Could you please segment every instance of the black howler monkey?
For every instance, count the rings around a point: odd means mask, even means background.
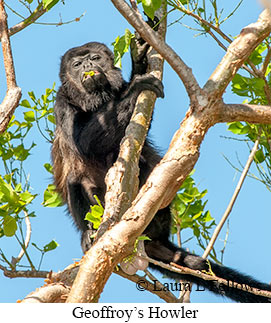
[[[123,137],[133,111],[137,97],[143,90],[152,90],[159,98],[164,96],[162,83],[152,75],[136,73],[145,73],[143,61],[133,62],[133,70],[131,79],[129,83],[124,81],[120,70],[114,66],[113,53],[103,44],[96,42],[91,42],[82,46],[73,48],[66,52],[61,61],[60,76],[62,84],[58,91],[55,104],[56,132],[52,150],[55,184],[63,199],[66,203],[76,225],[82,234],[81,243],[84,252],[91,247],[91,235],[94,231],[91,226],[84,218],[91,205],[96,204],[94,197],[95,193],[102,202],[106,191],[104,180],[106,173],[118,157],[120,142]],[[271,291],[270,285],[259,282],[248,276],[239,273],[231,269],[212,262],[208,264],[205,260],[178,247],[169,241],[171,217],[168,207],[158,211],[156,215],[144,232],[151,240],[145,242],[145,249],[148,256],[165,263],[171,262],[197,270],[208,270],[210,264],[213,272],[218,276],[229,281],[229,287],[221,288],[217,282],[204,280],[195,276],[177,274],[151,264],[150,266],[174,279],[185,279],[204,287],[217,294],[221,294],[240,302],[267,302],[271,300],[262,296],[257,296],[231,286],[231,282]],[[143,148],[139,164],[140,170],[139,180],[142,187],[151,171],[161,158],[147,139]]]

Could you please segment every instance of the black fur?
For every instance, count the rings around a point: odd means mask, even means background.
[[[120,70],[113,66],[113,54],[104,44],[92,42],[79,47],[71,49],[62,57],[60,73],[60,77],[62,84],[57,94],[55,107],[56,125],[56,135],[52,151],[54,170],[55,184],[67,205],[76,225],[82,234],[81,244],[84,252],[90,248],[92,242],[90,236],[94,231],[91,226],[84,218],[91,204],[97,204],[93,196],[95,193],[103,203],[105,188],[104,178],[108,170],[113,164],[118,156],[120,143],[133,111],[137,97],[143,90],[151,90],[159,97],[163,97],[163,86],[159,80],[147,74],[134,74],[128,84],[123,80]],[[145,242],[146,253],[150,257],[168,263],[172,262],[198,270],[208,270],[208,263],[200,257],[189,253],[177,247],[169,241],[171,217],[169,207],[158,211],[156,215],[145,231],[145,234],[152,240]],[[178,275],[151,264],[150,266],[172,278],[189,280],[202,286],[218,294],[224,295],[240,302],[268,302],[267,298],[259,296],[230,287],[224,289],[215,282],[202,280],[193,276]],[[270,286],[259,282],[247,276],[228,268],[211,262],[211,269],[216,275],[229,281],[254,287],[265,290],[271,290]],[[139,164],[140,170],[139,180],[142,187],[153,167],[160,161],[161,157],[146,139]],[[145,73],[145,65],[146,59],[143,54],[139,60],[133,62],[133,73]],[[84,72],[90,72],[94,75],[84,77]]]

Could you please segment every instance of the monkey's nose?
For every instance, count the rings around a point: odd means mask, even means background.
[[[83,66],[85,69],[86,70],[90,70],[93,66],[92,62],[88,59],[86,59],[85,61],[84,59]]]

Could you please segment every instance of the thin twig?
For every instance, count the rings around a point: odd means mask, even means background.
[[[203,27],[205,32],[207,32],[217,43],[223,50],[227,51],[227,47],[219,40],[211,30],[212,29],[217,33],[225,40],[230,44],[232,42],[231,38],[226,35],[220,28],[214,25],[205,19],[196,14],[192,11],[185,8],[182,4],[178,4],[172,3],[171,5],[178,10],[188,15],[193,17],[195,19],[200,22],[200,23]],[[251,67],[251,69],[247,66],[245,64],[241,67],[244,69],[249,73],[255,77],[258,77],[258,71],[255,66],[252,62],[248,60],[247,62]],[[220,25],[234,13],[238,8],[242,2],[241,0],[239,3],[232,13],[220,23]],[[204,28],[204,26],[208,27],[209,28]]]
[[[50,274],[52,272],[46,271],[27,270],[26,271],[22,270],[10,270],[5,267],[1,265],[0,266],[0,270],[2,270],[5,276],[9,278],[47,278]]]
[[[25,253],[25,252],[28,247],[31,237],[32,230],[31,227],[31,223],[27,212],[25,211],[24,210],[25,215],[26,231],[26,235],[24,245],[24,247],[22,247],[20,252],[18,256],[17,257],[12,259],[12,264],[15,266],[21,259]]]
[[[19,23],[15,25],[9,29],[9,36],[11,36],[19,32],[28,26],[33,23],[38,19],[44,14],[48,11],[45,9],[44,8],[42,3],[40,3],[30,16],[25,19]]]
[[[223,50],[227,51],[227,47],[219,40],[211,30],[208,30],[208,34],[212,37]]]
[[[190,16],[191,16],[197,20],[201,23],[201,25],[209,27],[209,28],[214,30],[225,40],[229,43],[233,42],[232,41],[225,33],[221,31],[222,30],[208,21],[204,19],[198,15],[194,13],[194,12],[187,9],[182,5],[181,6],[176,4],[175,7],[178,10]]]
[[[250,167],[253,160],[259,144],[259,137],[255,142],[247,161],[235,190],[231,200],[221,220],[217,226],[204,253],[202,257],[206,259],[211,251],[218,236],[225,222],[228,218],[235,202],[241,189],[248,172]]]
[[[180,302],[185,303],[190,303],[190,298],[192,287],[192,283],[182,279],[181,278],[180,283],[184,285],[187,284],[189,284],[190,288],[188,289],[185,288],[180,290],[179,296],[178,298]],[[177,243],[179,248],[181,248],[182,244],[181,243],[181,224],[180,226],[181,221],[178,223],[176,223],[177,233]]]
[[[268,51],[263,63],[263,64],[260,71],[261,71],[262,74],[265,75],[267,68],[270,63],[271,57],[271,47],[268,47]]]
[[[148,278],[154,282],[156,287],[157,287],[159,291],[161,290],[164,294],[166,291],[166,296],[167,298],[171,298],[171,302],[177,303],[180,302],[175,296],[175,295],[168,290],[165,290],[164,285],[154,276],[146,269],[144,271]],[[159,294],[158,296],[162,298]],[[152,290],[149,291],[153,292]]]

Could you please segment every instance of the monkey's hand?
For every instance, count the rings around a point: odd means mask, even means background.
[[[137,75],[133,80],[131,84],[128,89],[129,94],[130,93],[136,93],[139,95],[142,91],[147,90],[154,92],[157,96],[158,97],[164,98],[164,88],[162,82],[157,78],[150,74],[145,74],[143,75]]]

